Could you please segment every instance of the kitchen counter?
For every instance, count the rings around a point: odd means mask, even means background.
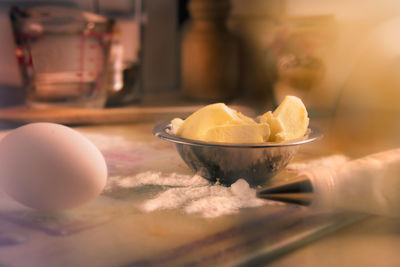
[[[379,216],[372,216],[366,219],[339,230],[299,249],[285,255],[278,259],[269,263],[268,266],[276,267],[293,266],[380,266],[384,267],[389,266],[393,267],[400,266],[400,257],[398,253],[398,249],[400,245],[400,220],[381,217]]]
[[[140,208],[143,203],[163,191],[167,187],[147,185],[123,188],[116,186],[118,179],[149,171],[155,172],[191,175],[190,171],[179,157],[173,146],[152,136],[151,129],[159,120],[131,124],[84,126],[75,128],[95,142],[105,156],[109,169],[109,185],[102,195],[94,201],[77,209],[64,212],[39,212],[22,207],[3,194],[0,195],[0,266],[178,266],[185,265],[234,266],[238,265],[301,266],[400,266],[400,258],[397,254],[400,243],[400,220],[357,214],[316,214],[303,207],[288,204],[282,205],[272,205],[242,209],[235,213],[207,219],[198,214],[187,214],[178,208],[147,212]],[[299,161],[331,153],[325,141],[304,146],[294,160]],[[289,175],[284,171],[276,179]]]

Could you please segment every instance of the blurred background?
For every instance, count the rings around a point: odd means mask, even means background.
[[[307,0],[147,0],[140,1],[118,0],[74,0],[68,1],[0,0],[0,107],[23,105],[25,96],[22,79],[15,54],[15,46],[9,14],[10,6],[28,7],[38,5],[52,5],[71,6],[113,19],[117,25],[115,33],[125,52],[123,59],[127,58],[130,50],[134,55],[129,60],[137,62],[138,68],[133,72],[123,72],[125,83],[136,83],[133,96],[108,102],[108,106],[119,107],[135,105],[148,96],[167,96],[191,103],[207,103],[222,101],[247,105],[259,111],[273,108],[286,94],[297,95],[303,99],[314,121],[324,121],[324,130],[338,149],[351,144],[356,147],[354,154],[374,151],[396,146],[400,144],[400,33],[400,2],[393,0],[369,0],[361,2],[354,0],[331,0],[327,1]],[[139,11],[140,20],[133,23]],[[129,81],[134,76],[136,81]]]

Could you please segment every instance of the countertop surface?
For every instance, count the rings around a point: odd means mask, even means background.
[[[0,194],[0,266],[190,266],[350,266],[400,266],[398,251],[400,244],[400,220],[360,214],[317,214],[303,207],[287,204],[267,204],[257,207],[240,209],[232,213],[210,218],[198,213],[188,213],[180,206],[149,211],[143,209],[143,205],[172,187],[183,186],[151,182],[138,184],[132,183],[137,175],[156,173],[163,175],[177,174],[192,177],[192,173],[180,158],[173,146],[151,135],[151,128],[160,121],[152,121],[114,125],[81,126],[75,128],[94,142],[100,149],[105,157],[109,170],[109,180],[106,190],[95,201],[73,210],[62,212],[40,212],[26,208],[14,202],[4,194]],[[332,153],[326,141],[302,147],[294,161],[302,161]],[[276,179],[288,178],[288,173],[284,170]],[[119,181],[128,179],[131,183],[124,186]],[[6,134],[5,130],[0,133],[0,137]],[[206,185],[213,188],[217,185]]]

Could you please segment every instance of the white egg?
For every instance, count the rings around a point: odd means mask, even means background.
[[[94,144],[78,132],[68,127],[52,123],[32,123],[13,130],[0,141],[0,182],[5,192],[16,201],[32,208],[44,210],[60,210],[76,207],[93,199],[99,195],[105,186],[107,177],[107,169],[105,161],[101,153]]]

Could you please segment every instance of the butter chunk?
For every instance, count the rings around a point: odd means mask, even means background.
[[[225,125],[245,125],[252,124],[256,125],[256,122],[250,118],[230,108],[222,103],[217,103],[215,104],[208,105],[198,110],[192,114],[186,119],[182,123],[176,133],[177,136],[189,139],[200,140],[204,140],[205,136],[210,128]]]
[[[271,111],[268,111],[263,115],[259,117],[259,119],[260,123],[264,123],[269,125],[270,129],[270,134],[268,142],[269,141],[283,141],[278,139],[277,138],[277,134],[283,132],[284,132],[284,126],[282,122],[282,121],[275,117]]]
[[[234,143],[259,143],[271,141],[276,142],[299,138],[304,136],[308,128],[309,120],[307,111],[302,101],[298,97],[292,96],[287,96],[274,112],[269,111],[257,118],[259,123],[237,111],[230,108],[222,103],[211,104],[196,111],[184,120],[177,118],[171,121],[171,133],[177,136],[189,139],[213,142]]]
[[[182,125],[184,121],[185,120],[183,120],[179,118],[176,118],[171,121],[171,128],[170,133],[176,135]]]
[[[282,103],[277,107],[273,113],[270,111],[259,117],[259,122],[269,124],[271,133],[269,141],[282,141],[294,139],[299,138],[305,135],[307,131],[309,122],[308,114],[305,106],[299,97],[292,96],[286,96]]]
[[[245,123],[246,124],[255,124],[253,125],[258,124],[251,118],[246,116],[240,112],[237,112],[237,116],[240,118],[241,122],[241,124]]]
[[[268,124],[250,124],[246,125],[229,125],[217,126],[209,129],[204,137],[204,141],[213,142],[238,143],[259,143],[266,142],[269,138],[270,132],[270,128]]]

